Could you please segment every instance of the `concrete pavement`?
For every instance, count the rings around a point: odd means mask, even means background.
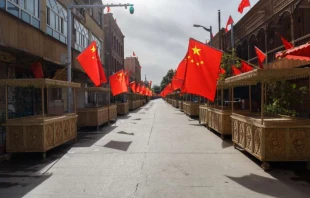
[[[178,110],[159,99],[151,102],[140,109],[118,119],[116,123],[109,126],[102,127],[99,131],[87,129],[89,132],[80,132],[78,142],[73,145],[64,145],[48,152],[46,160],[41,160],[39,155],[33,154],[26,154],[18,155],[10,161],[0,164],[0,197],[27,197],[32,198],[51,197],[55,198],[66,197],[74,198],[87,197],[103,197],[120,198],[131,197],[158,198],[163,197],[167,198],[182,197],[239,197],[310,197],[310,174],[305,169],[305,165],[297,163],[281,164],[274,164],[274,169],[267,173],[262,170],[256,160],[242,152],[234,149],[230,140],[223,141],[215,134],[209,131],[205,127],[199,126],[198,121],[188,117]]]

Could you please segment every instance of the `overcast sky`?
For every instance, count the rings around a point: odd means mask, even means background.
[[[139,61],[142,67],[142,77],[147,76],[147,80],[152,80],[153,84],[160,84],[163,76],[167,73],[168,69],[176,69],[179,63],[186,53],[189,38],[191,37],[203,42],[210,39],[209,33],[201,28],[194,28],[192,24],[199,24],[208,27],[212,25],[214,36],[218,31],[218,9],[221,9],[221,26],[225,27],[230,14],[236,23],[250,8],[245,8],[243,15],[236,11],[241,0],[103,0],[103,4],[110,3],[116,4],[121,3],[133,3],[135,8],[135,13],[131,16],[128,9],[120,8],[110,8],[125,37],[125,57],[131,56],[133,51],[139,57]],[[259,1],[257,0],[250,0],[251,7]]]

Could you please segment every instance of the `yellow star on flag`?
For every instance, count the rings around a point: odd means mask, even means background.
[[[94,45],[91,49],[92,52],[95,52],[96,50],[95,46]]]
[[[196,46],[196,44],[194,48],[191,49],[193,50],[193,54],[198,54],[200,57],[200,50],[202,49],[198,49]]]

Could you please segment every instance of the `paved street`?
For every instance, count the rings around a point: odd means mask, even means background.
[[[82,129],[76,144],[62,146],[47,153],[47,160],[41,160],[38,154],[18,155],[9,162],[1,163],[0,168],[0,198],[27,197],[31,198],[44,197],[54,197],[58,198],[67,197],[77,198],[82,197],[133,197],[158,198],[187,197],[191,198],[198,197],[248,197],[310,197],[310,174],[305,169],[305,164],[301,163],[279,164],[273,164],[273,170],[267,173],[262,170],[258,161],[242,152],[234,149],[229,140],[223,142],[217,135],[209,131],[204,126],[199,126],[198,121],[188,117],[162,100],[158,99],[135,111],[118,119],[116,123],[102,127],[99,132],[94,129]]]

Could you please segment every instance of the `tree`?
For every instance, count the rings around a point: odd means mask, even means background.
[[[159,94],[160,94],[161,90],[159,85],[153,85],[152,90],[154,93]]]
[[[167,85],[171,82],[173,77],[175,73],[176,72],[172,69],[171,68],[163,78],[160,85],[160,89],[163,90],[166,86]]]
[[[221,66],[220,67],[224,69],[226,72],[225,74],[221,76],[221,79],[224,80],[224,79],[232,76],[232,65],[233,65],[238,68],[242,67],[241,66],[239,59],[235,55],[235,50],[232,50],[227,53],[223,53],[221,64]]]

